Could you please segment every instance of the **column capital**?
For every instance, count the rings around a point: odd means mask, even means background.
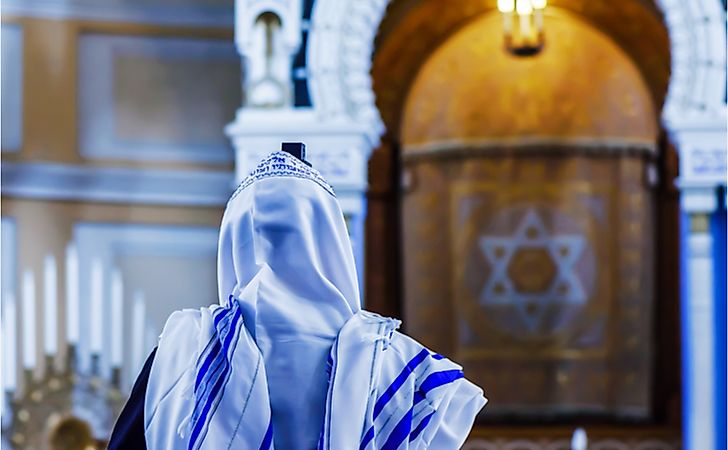
[[[681,192],[680,201],[681,210],[689,214],[709,214],[717,210],[719,203],[719,196],[718,185],[713,183],[699,184],[682,184],[679,179],[677,184]]]
[[[711,213],[719,207],[718,186],[726,186],[726,174],[728,169],[726,151],[726,129],[725,114],[720,117],[692,117],[686,116],[682,122],[673,124],[671,128],[671,136],[678,150],[680,161],[680,176],[676,183],[681,192],[681,208],[689,214],[700,213]]]

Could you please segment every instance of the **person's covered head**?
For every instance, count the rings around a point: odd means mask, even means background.
[[[220,302],[225,305],[230,294],[241,302],[245,324],[254,337],[261,326],[269,330],[279,327],[317,334],[334,335],[347,319],[360,309],[359,291],[353,255],[343,215],[333,190],[318,172],[288,153],[275,152],[262,162],[241,184],[228,202],[221,226],[218,255],[218,285]]]
[[[60,419],[52,428],[49,434],[49,444],[51,450],[87,450],[95,448],[95,444],[89,424],[85,421],[76,417],[69,416]]]

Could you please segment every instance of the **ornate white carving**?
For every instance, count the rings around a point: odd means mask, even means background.
[[[663,116],[670,127],[679,126],[678,121],[684,121],[687,117],[725,115],[725,103],[722,97],[726,87],[726,54],[725,13],[719,1],[711,0],[657,0],[664,14],[670,37],[672,65],[671,79],[668,94],[663,112]]]
[[[374,39],[389,0],[370,0],[366,1],[346,0],[319,0],[314,4],[307,57],[310,77],[309,84],[315,110],[324,118],[347,120],[366,125],[366,132],[372,146],[376,146],[384,129],[375,101],[370,73]]]
[[[245,106],[266,108],[290,106],[292,102],[292,85],[290,77],[290,66],[293,57],[300,47],[301,39],[301,0],[278,1],[270,0],[236,0],[235,40],[238,51],[243,58],[245,68],[243,85],[246,96]]]

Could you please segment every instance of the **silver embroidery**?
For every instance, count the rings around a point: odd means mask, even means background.
[[[231,201],[242,191],[255,182],[263,179],[275,177],[292,177],[311,180],[319,185],[327,191],[330,195],[335,196],[334,190],[319,173],[318,171],[304,164],[299,160],[288,153],[280,151],[276,151],[264,159],[240,184],[230,198]]]

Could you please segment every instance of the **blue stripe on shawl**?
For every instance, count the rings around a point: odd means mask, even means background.
[[[423,400],[427,393],[441,386],[452,382],[464,377],[462,370],[454,370],[436,372],[429,375],[419,387],[418,391],[415,394],[415,404],[416,404]]]
[[[198,361],[198,373],[195,384],[195,390],[197,390],[204,374],[206,374],[212,361],[218,354],[220,347],[220,340],[213,335],[199,359],[204,361],[202,365],[200,366]],[[214,325],[216,329],[222,320],[229,318],[233,312],[233,308],[218,308],[213,314]]]
[[[384,407],[391,399],[412,373],[414,369],[426,359],[429,354],[428,349],[423,349],[414,357],[410,360],[400,373],[380,397],[375,404],[374,408],[373,417],[375,420]]]
[[[419,366],[430,354],[428,350],[424,348],[409,361],[390,385],[378,399],[374,407],[373,416],[373,420],[377,418],[379,414],[413,372],[415,368]],[[374,437],[375,432],[373,424],[363,437],[360,446],[360,450],[364,449]]]
[[[408,411],[397,424],[392,431],[384,444],[381,448],[381,450],[396,450],[405,439],[409,436],[412,423],[412,415],[413,411],[411,407]]]
[[[409,441],[411,442],[416,439],[427,426],[435,412],[434,410],[424,418],[420,422],[410,434]]]
[[[196,393],[196,402],[193,414],[192,422],[194,425],[189,445],[191,448],[198,443],[197,441],[203,431],[209,422],[211,416],[210,411],[215,409],[219,400],[230,371],[227,355],[227,350],[230,346],[234,332],[229,332],[229,330],[234,328],[237,324],[239,316],[239,311],[233,317],[231,326],[224,328],[220,334],[221,339],[225,334],[225,340],[223,344],[224,352],[220,353],[215,362],[215,369],[213,373],[209,373],[203,383],[204,390],[202,394]]]
[[[217,332],[211,339],[212,345],[208,344],[209,352],[204,359],[204,363],[200,366],[198,363],[198,374],[196,380],[195,391],[197,391],[202,380],[206,376],[210,373],[209,368],[216,360],[219,364],[220,359],[218,358],[223,347],[220,343],[230,334],[231,328],[234,335],[235,332],[234,327],[230,327],[230,321],[234,319],[235,314],[239,314],[239,308],[231,308],[223,314],[220,314],[215,317],[215,324]]]
[[[409,441],[415,440],[427,426],[434,412],[424,418],[411,433],[413,407],[426,398],[426,394],[435,389],[464,377],[462,370],[455,369],[446,371],[434,372],[428,376],[414,393],[413,406],[394,428],[387,439],[382,449],[396,449],[409,434]],[[417,366],[428,356],[428,350],[424,349],[413,358],[412,358],[378,400],[375,405],[373,418],[375,419]],[[375,429],[373,424],[362,439],[359,450],[364,450],[375,436]],[[436,358],[435,355],[429,355],[436,359],[443,358]]]
[[[210,417],[209,412],[217,395],[211,395],[210,395],[204,405],[204,407],[190,437],[188,448],[193,449],[198,444],[197,440],[205,426],[209,424],[208,418]],[[217,394],[222,386],[225,379],[224,377],[219,377],[213,388],[216,394]]]
[[[271,415],[265,436],[264,437],[259,449],[262,450],[267,450],[271,448],[273,435],[273,430],[272,415]]]
[[[204,433],[214,410],[218,404],[230,373],[229,352],[237,340],[239,324],[242,316],[238,303],[233,301],[228,308],[222,308],[214,313],[214,321],[216,332],[212,339],[215,343],[206,347],[207,354],[202,354],[198,361],[198,374],[196,378],[195,395],[195,404],[191,420],[193,427],[187,449],[195,449],[201,442],[200,438]]]
[[[420,386],[420,389],[426,393],[440,386],[464,377],[462,370],[455,369],[453,370],[441,371],[430,374]]]
[[[363,438],[361,443],[360,446],[360,450],[364,450],[369,443],[374,437],[374,428],[372,425]]]
[[[221,357],[223,347],[221,343],[229,333],[229,328],[230,320],[227,315],[219,325],[223,330],[211,338],[214,343],[210,348],[210,350],[205,359],[203,364],[197,368],[198,372],[195,385],[195,392],[198,393],[201,385],[202,385],[203,391],[209,387],[210,379],[216,372],[215,368],[219,366],[220,362],[225,359]],[[204,384],[203,381],[206,378],[207,380]]]

